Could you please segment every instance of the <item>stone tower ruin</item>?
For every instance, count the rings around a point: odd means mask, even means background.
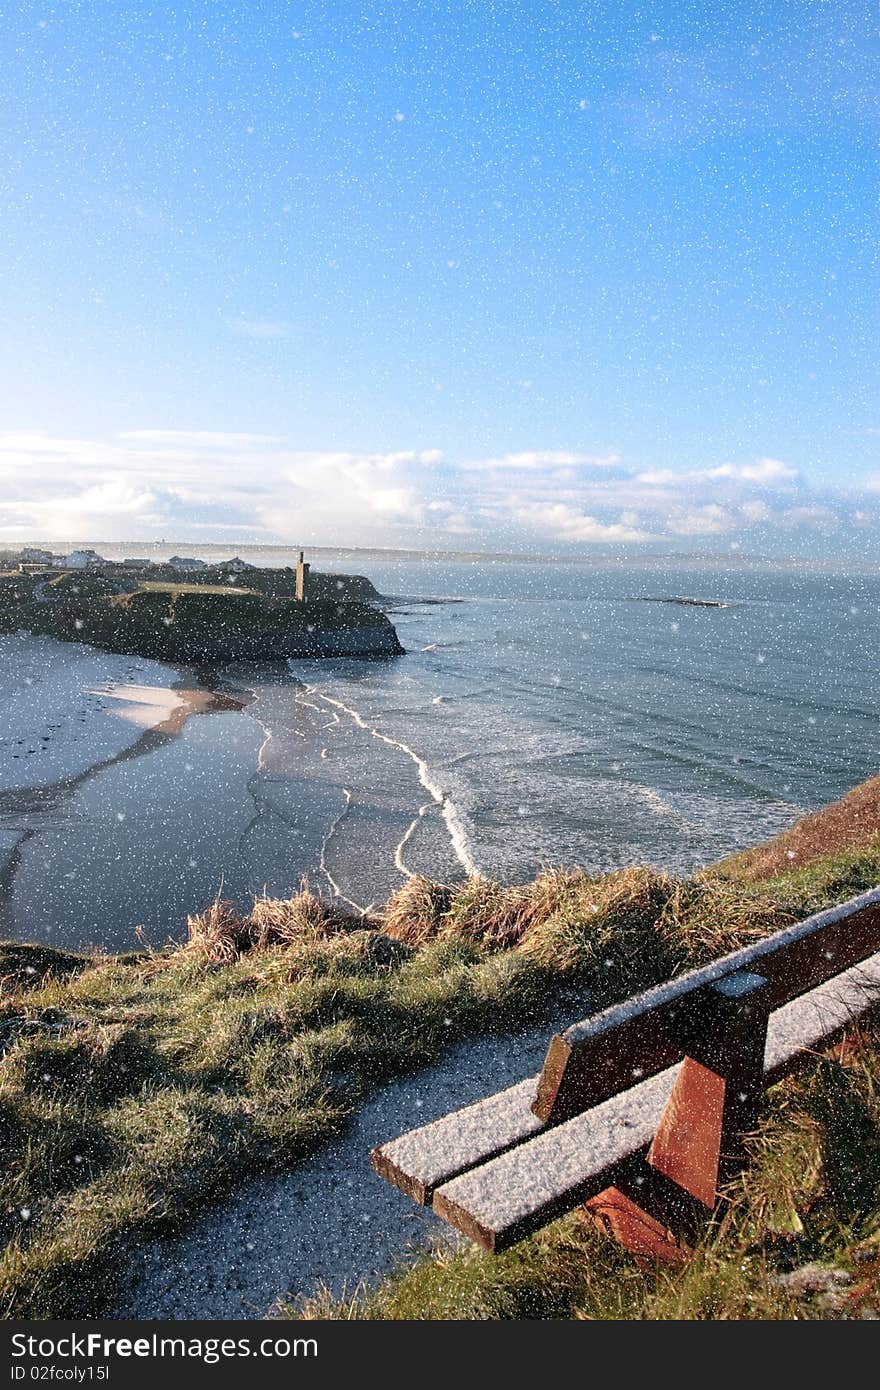
[[[296,581],[295,596],[297,601],[305,602],[305,591],[310,565],[304,562],[304,551],[299,551],[296,569]]]

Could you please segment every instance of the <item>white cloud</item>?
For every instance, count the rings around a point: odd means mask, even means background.
[[[763,547],[777,533],[816,534],[877,523],[880,476],[839,493],[813,490],[792,465],[770,457],[683,470],[646,468],[612,453],[528,450],[457,462],[430,448],[373,452],[350,450],[301,450],[280,436],[251,432],[156,428],[125,429],[106,439],[80,439],[31,429],[0,433],[0,540],[133,540],[164,536],[182,541],[190,534],[309,544],[355,544],[454,547],[454,537],[471,536],[474,548],[499,549],[515,546],[677,543],[752,534]]]
[[[103,515],[131,515],[150,516],[157,500],[154,493],[142,487],[127,482],[121,478],[113,478],[89,488],[80,493],[51,502],[51,506],[68,514]]]
[[[553,539],[570,542],[593,543],[642,543],[656,538],[641,529],[619,522],[604,523],[564,503],[533,505],[519,503],[512,508],[512,513],[526,528]]]
[[[799,471],[792,466],[771,458],[762,458],[753,463],[738,465],[729,463],[706,469],[679,472],[669,469],[643,471],[636,475],[638,481],[653,486],[680,486],[684,484],[754,484],[769,488],[789,486],[799,478]]]
[[[798,470],[792,466],[772,458],[762,458],[753,464],[743,465],[737,469],[732,465],[727,465],[731,470],[731,475],[747,481],[769,486],[785,483],[790,483],[796,480],[798,476]]]
[[[127,536],[140,529],[158,523],[157,496],[149,488],[118,478],[111,478],[95,485],[38,499],[7,501],[0,509],[0,536],[34,535],[47,539],[84,539],[101,535],[109,538],[115,533]]]
[[[0,471],[11,471],[39,469],[41,465],[50,469],[63,466],[99,467],[124,463],[127,456],[125,450],[105,441],[59,438],[37,431],[0,431]]]
[[[673,534],[681,536],[702,536],[723,534],[736,529],[736,521],[728,511],[716,504],[710,504],[690,511],[675,512],[670,518],[668,523],[669,529]]]
[[[770,519],[772,514],[766,503],[761,499],[757,499],[740,505],[739,510],[740,515],[748,522],[752,523],[766,521]]]
[[[8,476],[0,511],[0,538],[13,539],[32,536],[50,539],[126,539],[146,535],[185,535],[193,528],[251,532],[256,539],[288,538],[343,543],[360,539],[377,543],[388,534],[422,525],[442,453],[438,450],[409,450],[380,454],[297,452],[275,436],[241,432],[141,429],[119,432],[110,442],[57,438],[38,431],[0,434],[0,470]]]
[[[439,450],[401,451],[385,454],[327,453],[316,452],[287,455],[283,475],[287,482],[302,495],[300,499],[307,513],[329,525],[336,519],[357,527],[379,519],[387,523],[421,525],[429,499],[424,494],[423,469],[431,469],[443,457]],[[272,502],[264,514],[267,521],[271,519]]]
[[[601,455],[549,450],[509,453],[501,456],[482,458],[466,462],[463,466],[466,470],[499,472],[504,471],[539,471],[548,469],[585,467],[596,468],[608,468],[620,463],[619,455],[613,453]]]
[[[202,449],[238,449],[282,444],[283,440],[277,436],[251,433],[167,430],[137,430],[117,433],[114,438],[122,441],[152,445],[168,445]]]
[[[785,527],[807,527],[822,530],[836,530],[840,523],[840,519],[837,514],[828,507],[816,505],[807,505],[798,507],[788,508],[778,514],[779,521]]]

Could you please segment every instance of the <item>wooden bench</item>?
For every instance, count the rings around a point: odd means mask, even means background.
[[[762,1090],[840,1034],[844,1028],[880,1002],[880,891],[879,887],[577,1023],[551,1039],[541,1074],[376,1147],[371,1156],[374,1171],[487,1249],[498,1253],[578,1205],[632,1251],[673,1259],[686,1258],[690,1241],[715,1208],[719,1186],[744,1163],[743,1138],[754,1126]]]

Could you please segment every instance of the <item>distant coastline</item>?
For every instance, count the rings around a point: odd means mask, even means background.
[[[850,552],[832,556],[782,556],[743,550],[703,551],[663,550],[630,546],[595,546],[586,554],[532,551],[446,550],[365,546],[337,546],[313,544],[308,547],[310,555],[347,562],[398,562],[507,564],[562,565],[602,570],[623,565],[643,569],[669,565],[732,571],[842,573],[878,573],[878,561]],[[162,538],[157,540],[90,541],[86,543],[112,558],[142,553],[160,561],[181,549],[208,560],[228,554],[233,545],[244,556],[280,555],[291,548],[268,542],[209,542]],[[0,547],[0,568],[16,548]],[[74,545],[72,539],[51,544]],[[36,540],[28,544],[41,545],[50,543]]]

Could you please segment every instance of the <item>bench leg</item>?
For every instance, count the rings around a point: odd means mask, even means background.
[[[684,1263],[689,1257],[689,1247],[680,1234],[665,1222],[650,1214],[620,1188],[612,1186],[605,1189],[585,1203],[581,1209],[584,1216],[597,1226],[602,1233],[613,1238],[638,1258],[673,1263]]]
[[[719,1185],[733,1176],[745,1160],[744,1137],[754,1126],[763,1085],[763,1064],[770,1004],[768,983],[763,977],[740,971],[712,986],[679,1024],[685,1056],[655,1137],[644,1159],[623,1174],[617,1186],[607,1188],[585,1204],[585,1213],[635,1254],[674,1262],[687,1258],[690,1240],[715,1209]]]

